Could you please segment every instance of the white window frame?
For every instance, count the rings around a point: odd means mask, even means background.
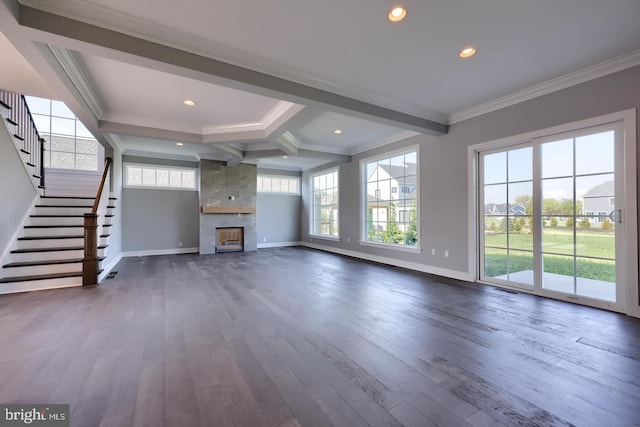
[[[309,227],[309,237],[334,241],[340,241],[340,231],[341,227],[340,214],[340,205],[339,201],[340,195],[340,171],[339,167],[332,167],[334,168],[327,169],[313,173],[310,176],[309,184],[311,197],[311,209],[309,217],[310,221]],[[313,182],[315,177],[336,172],[338,195],[336,203],[338,214],[337,224],[338,228],[338,232],[337,236],[322,234],[318,234],[314,233],[314,218],[315,208],[314,204],[315,200]]]
[[[169,166],[153,164],[135,163],[125,162],[122,169],[123,177],[122,176],[123,188],[136,189],[159,190],[188,191],[199,191],[199,178],[198,169],[194,168],[174,166]],[[127,171],[129,167],[136,167],[148,169],[176,171],[194,171],[194,188],[159,186],[132,185],[127,183]]]
[[[420,195],[420,148],[418,144],[383,153],[384,154],[365,158],[360,160],[360,180],[359,184],[360,192],[360,233],[359,244],[362,246],[381,248],[402,252],[417,253],[422,253],[421,244],[422,239],[421,232]],[[366,239],[367,233],[367,181],[366,164],[383,159],[390,158],[410,152],[416,152],[416,198],[417,220],[417,234],[418,238],[415,246],[411,246],[399,244],[369,241]],[[402,186],[400,186],[398,191],[402,191]]]
[[[280,175],[264,173],[258,173],[257,178],[263,177],[267,177],[273,179],[282,179],[293,180],[297,181],[297,192],[278,192],[259,190],[257,192],[258,194],[269,195],[278,195],[301,196],[301,178],[298,176],[292,176]]]

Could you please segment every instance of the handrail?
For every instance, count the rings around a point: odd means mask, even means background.
[[[101,202],[104,197],[104,188],[109,176],[109,173],[112,162],[112,158],[106,158],[102,176],[95,200],[91,212],[84,214],[84,246],[83,269],[83,286],[98,285],[98,259],[97,255],[98,237],[97,231],[98,229],[100,216],[98,212],[101,206]]]
[[[44,148],[45,140],[40,136],[34,120],[24,95],[3,90],[0,90],[0,102],[10,110],[8,120],[18,128],[14,140],[16,144],[16,148],[29,158],[26,162],[27,166],[34,168],[30,173],[32,179],[36,179],[40,181],[34,184],[41,193],[45,189]]]
[[[101,198],[105,183],[110,167],[112,163],[112,158],[106,158],[103,172],[98,190],[92,209],[92,213],[96,214],[98,209],[99,203]]]

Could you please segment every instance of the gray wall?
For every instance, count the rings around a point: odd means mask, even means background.
[[[21,225],[23,220],[37,197],[37,193],[25,168],[3,119],[0,119],[0,242],[0,261],[14,242],[12,238]]]
[[[302,200],[300,195],[283,195],[263,193],[258,193],[257,198],[257,238],[258,244],[264,244],[298,242],[301,240],[301,214]],[[267,169],[259,168],[258,174],[285,176],[301,176],[301,172],[282,170]]]
[[[434,137],[421,135],[401,142],[354,156],[352,162],[340,165],[340,206],[341,242],[319,241],[314,242],[328,246],[396,259],[415,262],[435,267],[462,272],[469,271],[468,248],[475,243],[468,240],[468,211],[474,207],[468,206],[468,159],[467,148],[471,145],[633,108],[640,108],[640,66],[629,69],[524,102],[452,125],[448,134],[440,137]],[[420,144],[420,203],[421,245],[423,253],[415,254],[361,246],[357,242],[360,236],[360,216],[358,196],[359,190],[359,161],[364,158],[383,153],[413,144]],[[303,179],[302,239],[309,242],[309,213],[310,209],[309,178],[310,173],[327,168],[331,165],[304,172]],[[444,248],[450,251],[450,258],[443,257]],[[430,248],[436,248],[437,256],[431,256]],[[351,238],[351,243],[347,243],[347,237]]]
[[[122,251],[126,252],[135,251],[147,251],[173,249],[179,249],[179,242],[182,242],[182,248],[195,248],[199,247],[198,234],[198,222],[199,204],[197,191],[167,190],[139,189],[123,188],[121,200],[116,215],[122,213]],[[123,156],[123,162],[168,166],[189,167],[198,168],[198,163],[173,160],[127,156]]]

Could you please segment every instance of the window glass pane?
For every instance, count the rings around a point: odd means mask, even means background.
[[[153,169],[143,168],[142,175],[142,185],[145,186],[155,186],[156,184],[156,173],[155,169]]]
[[[85,170],[93,170],[93,171],[97,170],[97,155],[80,154],[75,155],[76,161],[76,169]]]
[[[156,185],[159,187],[169,187],[169,170],[163,169],[157,169],[156,172]]]
[[[181,171],[171,170],[169,172],[170,183],[170,187],[182,187],[182,175]]]
[[[542,144],[541,148],[542,176],[544,178],[567,176],[573,175],[573,139],[568,139]]]
[[[55,134],[64,135],[75,136],[75,119],[68,119],[55,117],[51,117],[51,132]]]
[[[57,152],[53,151],[51,154],[51,167],[54,168],[72,169],[75,167],[74,160],[75,157],[73,153],[69,153]]]
[[[338,205],[339,201],[338,180],[338,175],[337,171],[332,171],[326,173],[314,176],[312,180],[313,187],[312,190],[313,197],[312,216],[312,229],[313,234],[337,237],[339,236],[339,210]]]
[[[508,152],[508,177],[510,182],[518,181],[531,180],[533,179],[533,162],[532,147],[525,148],[514,150]]]
[[[98,149],[97,145],[98,145],[97,141],[92,140],[76,139],[76,152],[84,154],[97,154]]]
[[[50,118],[48,115],[46,116],[34,114],[32,116],[37,129],[41,136],[50,132]]]
[[[182,171],[182,187],[185,188],[196,188],[195,183],[195,172],[193,171]]]
[[[76,120],[76,136],[79,137],[89,138],[93,139],[94,137],[88,129],[78,120]]]
[[[142,185],[142,168],[138,167],[127,166],[127,172],[126,181],[128,185]]]
[[[52,136],[51,138],[50,149],[53,151],[58,151],[70,153],[74,153],[75,149],[75,142],[73,138],[64,137],[58,136]]]
[[[265,176],[263,184],[265,193],[266,192],[272,192],[272,178],[270,177],[266,177]]]
[[[48,99],[41,98],[29,96],[25,96],[30,112],[33,114],[40,114],[48,116],[50,115],[51,107],[51,101]]]
[[[51,105],[51,114],[52,116],[68,118],[75,119],[75,115],[64,103],[60,101],[52,100]]]
[[[576,175],[587,174],[614,172],[614,131],[607,132],[576,138]]]
[[[499,152],[501,153],[488,154],[483,156],[484,184],[503,183],[507,181],[507,171],[506,152]]]
[[[263,182],[264,178],[262,176],[258,175],[257,180],[257,192],[262,192],[263,190]]]

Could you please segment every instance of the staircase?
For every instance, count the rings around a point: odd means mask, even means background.
[[[9,255],[10,261],[2,266],[0,273],[0,294],[42,289],[82,286],[82,261],[84,254],[84,213],[90,212],[95,198],[87,197],[53,197],[41,196],[28,219],[21,234]],[[98,256],[100,272],[109,235],[116,199],[110,198],[103,224],[99,230]]]

